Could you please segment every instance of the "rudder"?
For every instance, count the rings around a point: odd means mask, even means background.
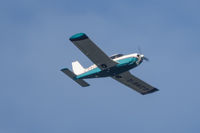
[[[80,75],[80,74],[84,73],[85,69],[83,67],[78,61],[74,61],[73,63],[72,61],[72,67],[73,71],[76,75]]]

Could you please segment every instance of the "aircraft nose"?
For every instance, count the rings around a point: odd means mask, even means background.
[[[139,58],[143,58],[145,56],[142,54],[137,54],[138,59]]]
[[[149,59],[142,54],[137,54],[137,56],[140,61],[144,60],[149,61]]]

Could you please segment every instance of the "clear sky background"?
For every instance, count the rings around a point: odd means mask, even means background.
[[[41,0],[9,0],[0,2],[0,133],[134,133],[200,133],[200,89],[199,85],[200,51],[200,7],[199,9],[200,2],[197,0],[127,0],[119,1],[113,0],[109,1],[105,0],[100,1],[88,0],[81,1],[75,0],[57,0],[53,1]],[[69,37],[74,34],[80,32],[84,32],[103,50],[109,55],[117,53],[129,54],[137,52],[137,47],[140,46],[144,55],[150,58],[150,62],[144,62],[138,67],[130,72],[161,90],[152,94],[143,96],[127,87],[109,78],[95,79],[85,80],[92,85],[87,88],[82,88],[59,70],[66,67],[71,69],[71,62],[77,60],[85,67],[92,65],[92,62],[86,57],[69,41]]]

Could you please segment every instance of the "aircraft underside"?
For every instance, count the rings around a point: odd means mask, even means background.
[[[115,76],[118,77],[117,75],[124,72],[129,70],[137,66],[137,65],[135,62],[134,64],[126,65],[118,67],[119,66],[115,66],[108,69],[102,70],[98,72],[95,72],[95,73],[82,76],[77,76],[78,79],[83,79],[94,78],[109,77]]]

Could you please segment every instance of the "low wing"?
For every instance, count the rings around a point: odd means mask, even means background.
[[[115,62],[111,59],[96,45],[90,40],[86,34],[82,33],[78,33],[78,34],[73,35],[70,39],[75,46],[79,48],[88,58],[102,70],[106,69],[107,68],[115,66],[117,63]]]
[[[159,90],[146,83],[138,78],[134,76],[129,72],[127,72],[129,71],[125,72],[113,77],[112,78],[129,87],[144,95],[147,94],[152,93],[156,91],[157,91]]]

